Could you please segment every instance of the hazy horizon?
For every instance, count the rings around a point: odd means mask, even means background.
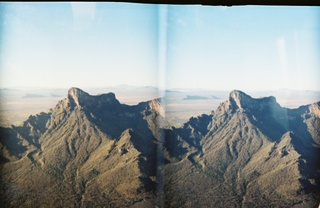
[[[148,88],[152,88],[156,90],[165,92],[166,91],[209,91],[226,92],[230,92],[234,90],[237,90],[242,91],[246,93],[255,92],[266,92],[271,91],[269,92],[282,91],[287,91],[308,92],[319,92],[320,94],[320,90],[310,89],[292,89],[288,88],[266,89],[256,89],[244,90],[240,88],[228,89],[220,89],[220,90],[212,88],[183,88],[179,87],[175,88],[161,88],[158,86],[152,86],[136,85],[118,84],[120,85],[98,86],[80,87],[76,86],[56,87],[50,87],[44,86],[46,87],[32,86],[20,86],[4,87],[0,86],[0,90],[19,90],[23,91],[42,90],[67,90],[74,87],[78,88],[85,91],[87,90],[98,89],[106,89],[111,88],[118,89],[125,88],[129,89]]]
[[[22,86],[34,88],[63,88],[78,87],[82,89],[111,87],[120,85],[157,87],[166,90],[183,88],[190,89],[203,89],[229,91],[236,89],[244,91],[260,91],[284,89],[320,91],[320,62],[318,58],[320,53],[319,34],[320,7],[256,6],[223,7],[219,6],[184,5],[168,5],[102,2],[94,3],[21,3],[0,3],[1,50],[0,77],[0,88],[17,88]]]

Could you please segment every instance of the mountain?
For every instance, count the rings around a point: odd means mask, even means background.
[[[32,94],[26,93],[28,94],[24,94],[26,95],[21,98],[42,98],[47,96],[40,94]]]
[[[160,98],[130,106],[120,103],[112,93],[93,96],[77,88],[71,88],[66,98],[58,102],[55,108],[48,112],[29,117],[21,126],[1,127],[0,131],[1,165],[1,207],[187,207],[318,207],[320,198],[320,102],[291,109],[281,107],[276,101],[275,96],[256,99],[240,91],[232,91],[228,99],[209,115],[205,114],[192,118],[180,127],[164,128],[165,112]]]
[[[187,95],[187,97],[185,98],[182,99],[184,100],[204,100],[209,99],[207,97],[194,95]]]
[[[64,207],[76,207],[101,206],[105,204],[114,205],[121,207],[139,203],[143,205],[154,204],[154,194],[156,173],[157,139],[157,120],[162,114],[158,99],[132,106],[120,104],[113,93],[104,94],[97,96],[92,96],[77,88],[70,88],[67,98],[61,100],[51,112],[29,117],[21,126],[1,129],[2,169],[2,189],[5,195],[5,201],[14,207],[22,206],[31,207],[51,206]]]
[[[222,103],[212,115],[192,119],[180,129],[173,128],[168,134],[167,141],[175,141],[175,147],[171,147],[169,155],[180,160],[168,163],[164,172],[165,184],[166,202],[168,207],[286,207],[315,207],[319,205],[320,136],[319,132],[320,126],[320,102],[294,109],[281,108],[274,97],[255,99],[240,91],[232,91],[228,100]]]

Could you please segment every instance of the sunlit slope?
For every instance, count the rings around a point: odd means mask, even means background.
[[[319,205],[320,191],[319,187],[320,161],[320,117],[319,102],[294,109],[281,108],[274,97],[268,97],[256,99],[240,91],[232,91],[226,101],[220,104],[218,108],[210,114],[191,118],[180,127],[164,128],[166,115],[160,98],[130,106],[120,103],[112,93],[93,96],[77,88],[71,88],[68,92],[67,97],[63,99],[49,112],[31,116],[21,125],[8,128],[1,127],[0,137],[1,157],[1,206],[6,207],[172,207],[297,207],[315,207]]]
[[[192,207],[196,206],[211,207],[264,207],[268,206],[289,207],[296,205],[316,207],[319,202],[319,161],[320,157],[319,146],[319,103],[301,107],[294,110],[283,108],[277,103],[274,97],[254,99],[240,91],[232,91],[228,100],[222,103],[213,114],[210,122],[203,116],[194,119],[190,119],[189,123],[180,129],[174,129],[168,133],[176,147],[171,147],[171,156],[180,159],[168,164],[165,170],[166,179],[167,206],[178,207],[185,206]]]
[[[36,204],[40,206],[45,206],[49,204],[66,207],[86,207],[90,205],[108,205],[126,206],[146,201],[142,204],[150,205],[154,204],[154,193],[156,170],[156,140],[153,128],[157,118],[160,114],[158,100],[142,103],[135,106],[129,106],[121,104],[116,100],[114,94],[110,93],[94,97],[76,88],[69,89],[68,97],[60,101],[51,113],[28,118],[23,127],[2,130],[2,140],[4,144],[3,157],[4,164],[2,173],[3,179],[3,189],[10,202],[14,206],[30,206]],[[16,145],[6,145],[8,139],[7,135],[13,138]],[[21,192],[10,192],[16,187],[20,187]],[[17,144],[20,151],[15,151]]]

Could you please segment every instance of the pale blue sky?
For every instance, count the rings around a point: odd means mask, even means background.
[[[98,3],[80,4],[73,6],[69,3],[44,3],[40,4],[30,3],[14,3],[12,4],[4,4],[2,8],[4,24],[2,22],[1,71],[1,82],[3,86],[68,87],[72,86],[85,87],[100,87],[120,84],[139,85],[157,85],[157,22],[158,18],[156,5],[121,4],[108,4]]]
[[[202,88],[216,90],[230,90],[234,89],[251,90],[270,90],[284,88],[308,90],[320,90],[320,7],[289,7],[239,6],[234,7],[158,5],[119,3],[82,3],[78,4],[62,3],[1,3],[1,28],[0,87],[24,87],[67,88],[73,86],[85,88],[111,86],[124,84],[139,86],[164,86],[168,88]]]

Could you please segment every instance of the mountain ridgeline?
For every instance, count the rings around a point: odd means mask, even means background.
[[[320,199],[320,102],[291,109],[281,107],[273,97],[255,99],[244,93],[236,90],[231,92],[229,98],[210,114],[192,118],[180,127],[165,128],[165,111],[160,98],[130,106],[120,103],[112,93],[93,96],[77,88],[71,88],[66,98],[62,100],[49,112],[31,116],[21,126],[1,127],[0,131],[1,165],[1,207],[196,207],[318,207]]]

